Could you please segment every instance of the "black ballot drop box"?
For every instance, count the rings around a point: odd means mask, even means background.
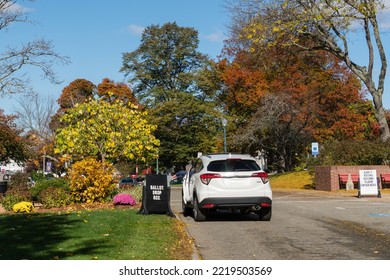
[[[171,210],[170,205],[170,188],[167,175],[149,174],[146,177],[146,183],[143,187],[142,205],[139,214],[167,214],[171,216],[174,216]]]

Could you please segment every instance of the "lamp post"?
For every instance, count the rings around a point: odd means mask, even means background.
[[[223,118],[222,121],[223,130],[224,134],[224,153],[227,153],[226,138],[226,133],[227,119]]]

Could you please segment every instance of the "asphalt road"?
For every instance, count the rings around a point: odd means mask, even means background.
[[[208,220],[204,222],[195,222],[192,217],[184,217],[181,213],[181,188],[171,188],[171,207],[175,214],[186,223],[188,232],[194,240],[201,259],[212,260],[291,260],[366,260],[379,259],[390,260],[390,193],[382,194],[382,198],[372,197],[363,197],[359,198],[353,193],[338,193],[314,191],[280,191],[274,190],[272,220],[268,222],[258,221],[256,215],[252,214],[247,215],[225,212],[214,215]]]

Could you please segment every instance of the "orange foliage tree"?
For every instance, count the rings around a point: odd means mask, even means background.
[[[29,152],[28,151],[26,139],[20,135],[22,131],[18,129],[15,123],[16,115],[5,115],[3,110],[0,108],[0,162],[9,162],[10,159],[20,162],[26,160],[28,157]]]
[[[119,100],[123,102],[125,104],[129,103],[133,104],[137,104],[138,102],[134,95],[132,90],[131,90],[127,84],[121,82],[117,83],[107,78],[104,78],[102,82],[98,85],[97,90],[97,94],[101,99],[106,101],[111,102],[115,100]]]
[[[56,113],[52,118],[50,125],[51,129],[55,130],[61,127],[59,120],[64,114],[68,109],[73,108],[77,104],[86,102],[88,99],[93,97],[96,86],[91,82],[85,79],[76,79],[63,89],[62,93],[57,101],[59,108]]]
[[[291,96],[292,102],[297,102],[296,106],[303,115],[311,116],[304,118],[309,120],[307,127],[313,140],[322,142],[334,140],[353,139],[365,139],[377,136],[379,132],[373,109],[371,104],[365,97],[365,93],[362,89],[359,81],[339,60],[332,56],[322,52],[322,56],[311,57],[309,66],[305,61],[296,60],[295,64],[289,65],[274,79],[270,82],[270,90],[275,94],[283,92],[287,93]]]
[[[102,100],[112,102],[116,100],[122,101],[124,103],[138,104],[138,103],[131,89],[124,83],[117,83],[107,78],[104,78],[101,83],[97,86],[91,82],[85,79],[77,79],[73,81],[67,86],[63,90],[61,95],[57,101],[60,107],[57,112],[52,118],[50,126],[53,130],[55,130],[61,127],[59,121],[60,117],[69,109],[74,107],[77,104],[84,103],[93,98],[96,97]]]
[[[223,59],[217,63],[221,78],[227,86],[226,90],[222,95],[223,100],[225,105],[225,109],[233,113],[242,114],[243,112],[247,112],[258,104],[263,96],[269,91],[265,77],[265,73],[261,70],[247,67],[247,65],[243,64],[238,59],[229,64],[228,59]]]
[[[226,87],[220,97],[230,115],[234,116],[238,128],[232,139],[238,149],[248,152],[254,152],[265,148],[276,165],[282,162],[281,169],[288,170],[298,163],[299,159],[293,159],[297,155],[301,155],[306,152],[311,141],[317,141],[321,142],[345,139],[365,139],[378,136],[379,131],[372,106],[366,99],[360,83],[357,79],[337,58],[324,52],[315,55],[308,53],[294,51],[276,46],[265,51],[251,52],[240,49],[226,52],[232,56],[227,59],[220,60],[217,64],[221,77]]]

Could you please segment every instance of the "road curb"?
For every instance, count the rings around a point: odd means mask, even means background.
[[[192,260],[201,260],[201,257],[198,250],[197,251],[197,247],[195,243],[195,239],[191,236],[186,225],[185,221],[183,221],[181,215],[180,215],[175,212],[173,212],[175,218],[182,222],[184,225],[185,230],[188,237],[192,240],[191,245],[192,243]]]

